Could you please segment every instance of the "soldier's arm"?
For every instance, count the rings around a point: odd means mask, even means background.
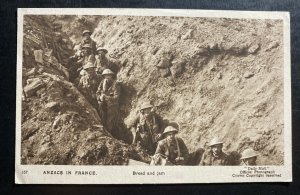
[[[118,99],[120,95],[121,88],[120,83],[116,82],[115,84],[115,88],[113,96],[114,99]]]
[[[139,122],[140,118],[141,117],[137,116],[129,123],[128,127],[130,128],[134,127],[135,129],[136,127]]]
[[[224,165],[230,165],[229,156],[228,155],[224,153]]]
[[[181,149],[180,147],[181,152],[181,156],[184,158],[184,162],[186,162],[188,159],[189,154],[188,149],[186,145],[182,139],[180,139],[180,143],[181,147],[180,145]]]
[[[204,158],[205,160],[207,153],[206,155],[206,151],[202,156],[201,160],[199,164],[201,166],[205,166],[205,165]]]
[[[156,154],[160,154],[164,155],[164,153],[162,148],[162,144],[163,143],[159,142],[156,149],[155,154],[156,156]]]
[[[159,115],[155,113],[155,117],[156,121],[155,125],[157,126],[157,131],[156,129],[157,132],[155,133],[160,133],[161,134],[162,133],[164,129],[163,122],[163,118]]]
[[[101,95],[102,91],[102,85],[103,81],[101,81],[98,87],[96,92],[96,96],[97,98]]]

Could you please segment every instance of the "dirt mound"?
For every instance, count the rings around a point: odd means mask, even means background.
[[[129,114],[124,122],[128,123],[136,113],[140,104],[145,100],[149,99],[155,103],[159,112],[168,120],[178,122],[180,126],[179,136],[183,138],[191,151],[201,147],[205,148],[212,137],[218,136],[224,140],[224,145],[227,152],[235,151],[240,152],[249,146],[260,152],[259,164],[283,164],[283,56],[282,21],[268,20],[197,18],[167,17],[146,17],[110,16],[102,18],[92,36],[99,43],[105,46],[109,51],[110,57],[123,62],[124,66],[118,74],[118,79],[127,85],[135,89],[134,97],[128,106]]]

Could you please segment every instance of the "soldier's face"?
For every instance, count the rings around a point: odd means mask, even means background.
[[[112,80],[113,79],[113,75],[109,74],[108,75],[104,75],[104,78],[108,80]]]
[[[94,74],[94,68],[90,68],[86,69],[86,72],[90,75]]]
[[[222,150],[222,146],[224,146],[222,144],[219,144],[211,146],[212,151],[214,155],[219,155],[220,154]]]
[[[255,165],[256,165],[256,157],[250,157],[252,158],[243,159],[244,164],[247,165],[251,165],[249,166],[253,165],[252,166]]]
[[[175,140],[175,133],[171,132],[167,134],[166,137],[167,141],[170,142],[174,140]]]
[[[149,116],[151,112],[151,108],[145,108],[147,109],[143,109],[143,113],[145,116]]]
[[[83,48],[82,51],[83,54],[86,55],[88,54],[88,48]]]
[[[104,57],[105,56],[105,52],[103,50],[99,50],[101,51],[98,51],[98,55],[101,57]]]
[[[88,33],[86,33],[84,34],[83,35],[84,38],[89,38],[90,36],[90,34]]]

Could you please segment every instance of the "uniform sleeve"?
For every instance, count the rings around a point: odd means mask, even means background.
[[[96,54],[96,43],[93,39],[92,41],[92,50],[93,54]]]
[[[139,122],[140,118],[139,116],[136,116],[129,124],[128,126],[129,128],[136,127]]]
[[[204,160],[206,159],[207,153],[205,152],[202,156],[201,160],[199,164],[201,166],[205,166],[205,161]]]
[[[156,156],[156,154],[160,154],[164,155],[164,153],[162,148],[162,144],[163,143],[159,142],[156,149],[155,154]]]
[[[158,129],[157,128],[156,133],[162,133],[164,129],[163,122],[163,118],[159,115],[155,113],[155,118],[156,122],[155,125],[156,125]]]
[[[99,85],[96,92],[96,97],[100,96],[102,92],[102,88],[103,80],[102,80]]]
[[[182,139],[178,140],[180,141],[180,149],[181,155],[184,159],[185,162],[188,158],[189,153],[187,147]]]
[[[229,156],[228,155],[224,153],[224,164],[222,165],[230,165],[229,158]]]
[[[113,95],[113,99],[115,99],[115,100],[119,98],[121,89],[120,83],[116,82],[115,85],[115,87]]]

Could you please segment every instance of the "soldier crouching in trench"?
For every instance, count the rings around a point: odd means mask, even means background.
[[[140,109],[139,114],[133,121],[129,126],[130,129],[133,136],[133,140],[132,143],[133,145],[137,145],[146,151],[148,154],[153,155],[158,141],[161,139],[161,136],[163,121],[161,117],[153,111],[153,105],[149,102],[145,102],[145,103],[141,105]]]
[[[110,133],[114,136],[116,136],[115,133],[116,135],[117,126],[119,118],[119,103],[120,89],[120,85],[121,84],[116,81],[115,74],[109,69],[105,69],[101,75],[105,77],[104,78],[99,85],[98,89],[96,93],[96,99],[97,97],[100,118],[102,119],[103,124]]]
[[[229,165],[228,160],[228,155],[224,153],[222,149],[223,147],[223,142],[219,140],[219,138],[215,137],[217,138],[213,138],[210,143],[209,146],[210,149],[204,153],[200,163],[199,165],[202,166],[220,166]]]
[[[241,156],[240,160],[242,160],[242,161],[241,165],[252,166],[256,166],[257,164],[256,162],[258,154],[251,148],[247,148],[249,149],[245,149],[241,154]]]
[[[195,165],[199,164],[201,157],[203,153],[203,149],[198,149],[194,152],[190,154],[184,142],[181,138],[180,138],[175,135],[179,132],[178,131],[175,127],[171,126],[167,126],[169,127],[166,127],[163,133],[164,139],[158,142],[158,145],[155,154],[152,158],[150,165]]]

